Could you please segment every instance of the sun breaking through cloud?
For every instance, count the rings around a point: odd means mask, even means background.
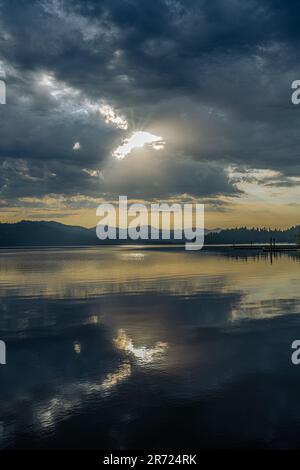
[[[148,132],[142,131],[135,131],[129,139],[125,139],[122,144],[117,149],[113,151],[112,155],[118,159],[123,159],[130,154],[132,150],[138,148],[143,148],[146,144],[155,150],[161,150],[165,148],[165,143],[161,136],[157,136]]]

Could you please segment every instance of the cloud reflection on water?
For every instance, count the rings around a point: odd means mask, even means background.
[[[249,380],[254,374],[262,385],[265,375],[271,374],[281,385],[276,390],[278,400],[290,396],[292,390],[281,377],[289,363],[289,341],[297,329],[300,305],[298,257],[289,256],[277,257],[271,266],[267,257],[230,258],[221,254],[205,253],[189,257],[185,252],[148,251],[142,263],[134,263],[125,256],[120,264],[122,250],[106,248],[102,250],[57,250],[10,253],[0,258],[0,309],[0,337],[7,337],[10,354],[9,367],[3,368],[0,395],[5,437],[3,443],[21,443],[25,435],[48,444],[56,433],[69,425],[71,429],[62,439],[72,436],[74,446],[77,437],[72,434],[73,425],[80,419],[80,444],[93,442],[93,436],[101,436],[103,445],[111,445],[111,435],[115,436],[114,445],[124,446],[135,435],[136,428],[130,426],[124,435],[120,422],[135,416],[135,423],[141,423],[141,439],[147,428],[142,425],[154,419],[158,427],[172,421],[174,410],[183,407],[183,420],[191,438],[198,438],[199,424],[203,425],[202,403],[207,399],[213,400],[214,406],[230,411],[238,427],[234,411],[239,404],[231,400],[231,388],[250,381],[251,396],[256,396],[257,382]],[[229,436],[234,426],[229,429],[210,408],[211,421],[217,430],[222,426]],[[258,417],[259,431],[254,426],[249,430],[256,435],[265,427],[272,434],[276,422],[261,423]],[[192,403],[195,411],[190,422],[197,421],[190,428],[184,417]],[[270,399],[272,411],[281,412]],[[254,403],[243,396],[250,410]],[[161,414],[166,402],[168,403],[165,417]]]

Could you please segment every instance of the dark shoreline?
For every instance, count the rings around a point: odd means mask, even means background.
[[[180,244],[170,243],[138,243],[132,244],[120,243],[92,245],[94,244],[86,245],[28,245],[6,246],[0,246],[0,250],[26,250],[67,249],[102,248],[106,247],[111,248],[111,247],[132,249],[172,249],[176,250],[185,248],[185,242]],[[269,252],[300,251],[300,246],[293,244],[279,244],[271,248],[269,244],[238,244],[205,244],[201,250],[190,250],[193,252],[199,252],[212,249],[227,250],[249,250],[266,252],[271,253]]]

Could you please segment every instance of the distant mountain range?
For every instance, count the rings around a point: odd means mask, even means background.
[[[70,246],[101,245],[127,243],[153,243],[153,241],[141,240],[132,242],[115,240],[102,241],[97,238],[95,228],[86,228],[78,226],[71,226],[56,222],[32,221],[24,221],[14,224],[0,223],[0,247],[42,246]],[[296,243],[300,232],[300,226],[296,226],[285,230],[255,229],[243,228],[205,230],[205,244],[226,244],[253,243],[269,243],[270,238],[274,238],[278,243]],[[171,236],[170,240],[159,240],[154,243],[182,243],[186,241],[185,239],[179,240],[175,238],[175,232],[171,230]]]

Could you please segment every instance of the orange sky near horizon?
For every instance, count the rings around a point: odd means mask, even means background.
[[[209,229],[216,228],[226,228],[247,226],[248,227],[269,227],[275,229],[283,229],[300,224],[299,209],[298,204],[285,204],[283,203],[269,204],[263,201],[257,203],[244,201],[237,199],[222,210],[205,204],[205,228]],[[95,209],[89,208],[70,209],[57,207],[52,207],[47,209],[8,207],[3,210],[0,217],[0,222],[5,223],[15,223],[24,220],[31,220],[36,221],[40,220],[49,221],[54,221],[69,225],[77,225],[87,227],[92,227],[96,226],[100,219],[96,214],[97,205],[95,205]]]

